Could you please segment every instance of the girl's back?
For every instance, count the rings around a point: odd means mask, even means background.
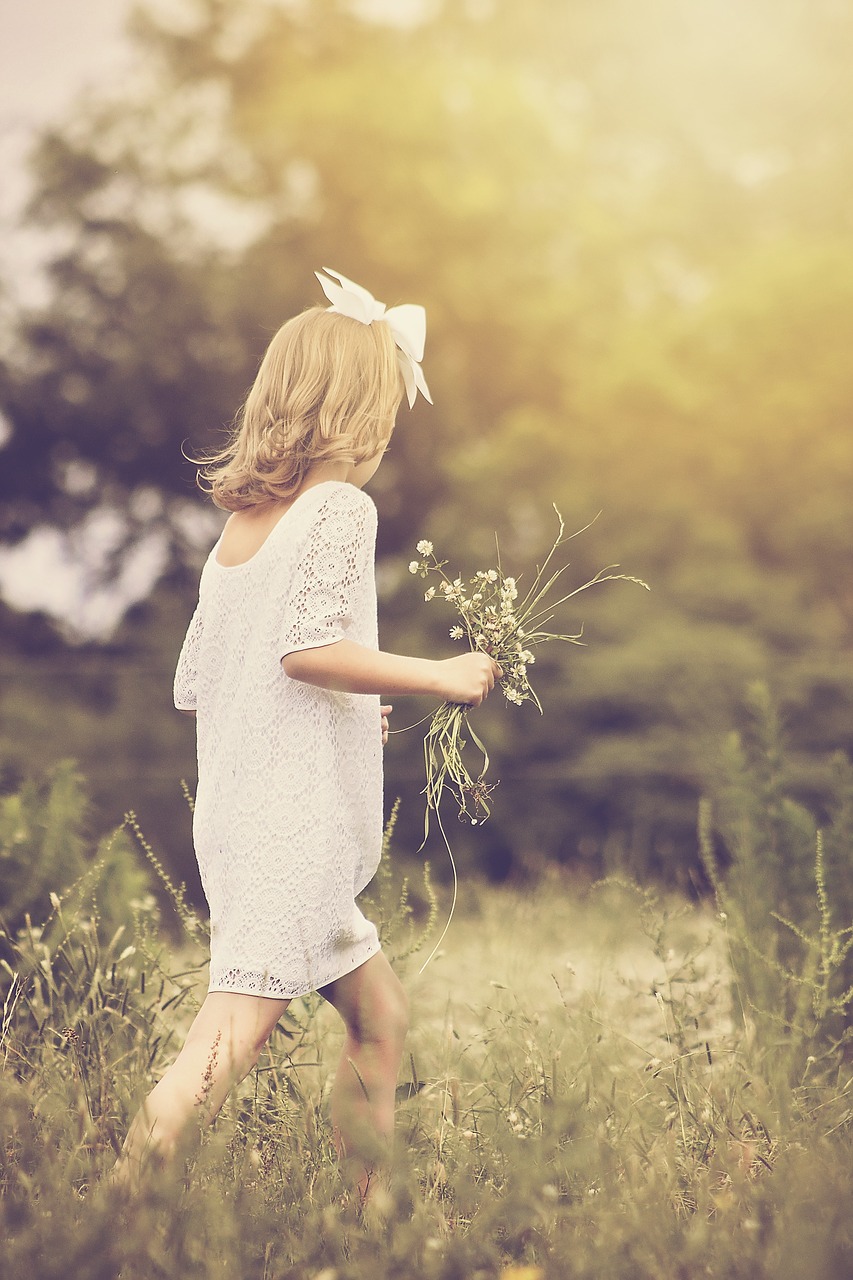
[[[284,503],[274,503],[267,507],[232,513],[225,525],[218,543],[216,553],[217,562],[224,567],[235,567],[245,563],[255,555],[281,518],[293,504],[292,500]]]

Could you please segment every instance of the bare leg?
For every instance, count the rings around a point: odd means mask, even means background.
[[[172,1153],[194,1115],[203,1123],[210,1123],[219,1112],[231,1088],[248,1074],[290,1001],[243,994],[216,992],[208,994],[192,1025],[180,1054],[149,1095],[132,1122],[119,1159],[112,1173],[113,1181],[136,1181],[145,1159],[152,1154],[165,1159]]]
[[[331,1114],[338,1156],[352,1167],[362,1201],[367,1200],[375,1171],[390,1153],[393,1137],[396,1083],[408,1024],[408,1002],[405,992],[384,955],[380,951],[355,970],[319,991],[337,1010],[345,1022],[347,1032],[332,1092]]]

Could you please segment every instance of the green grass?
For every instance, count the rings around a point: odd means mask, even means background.
[[[412,1028],[400,1083],[396,1154],[384,1225],[362,1225],[334,1160],[325,1104],[342,1035],[337,1015],[316,997],[293,1003],[263,1060],[182,1164],[152,1183],[129,1205],[102,1180],[136,1105],[177,1048],[184,1027],[205,990],[202,944],[189,937],[177,953],[160,942],[150,901],[137,904],[134,927],[110,939],[72,893],[42,931],[27,925],[9,945],[2,1041],[2,1275],[10,1277],[236,1278],[243,1280],[492,1280],[500,1275],[588,1280],[704,1277],[835,1279],[853,1270],[851,1126],[853,1075],[844,1047],[792,1057],[791,1032],[760,1038],[730,969],[730,940],[715,913],[614,883],[584,887],[554,869],[533,889],[495,888],[463,875],[458,911],[441,949],[422,974],[417,972],[443,922],[444,898],[430,915],[430,891],[415,883],[417,911],[399,908],[402,886],[390,869],[374,886],[384,943],[411,993]]]

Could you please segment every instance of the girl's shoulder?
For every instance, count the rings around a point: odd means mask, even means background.
[[[303,493],[303,497],[309,499],[305,503],[305,512],[311,522],[322,519],[327,515],[340,513],[346,518],[356,519],[360,517],[370,523],[375,523],[377,519],[377,511],[374,501],[365,491],[346,481],[326,481]],[[312,503],[309,496],[313,497]]]
[[[374,501],[365,491],[354,484],[346,481],[331,480],[322,482],[314,488],[322,494],[324,501],[336,506],[343,506],[352,509],[376,510]]]

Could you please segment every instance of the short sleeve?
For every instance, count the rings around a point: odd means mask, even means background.
[[[312,520],[288,595],[280,636],[280,658],[294,651],[330,645],[344,638],[351,623],[354,594],[367,573],[372,575],[377,525],[376,508],[371,499],[354,486],[346,484],[336,488],[325,500]]]
[[[198,658],[202,632],[202,611],[199,603],[192,617],[180,653],[174,677],[173,698],[175,707],[180,710],[197,710],[197,686]]]

